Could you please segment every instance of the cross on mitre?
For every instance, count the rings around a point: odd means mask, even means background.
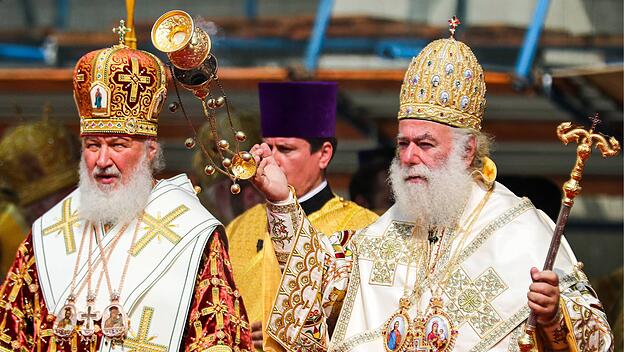
[[[455,16],[452,17],[452,18],[448,20],[449,26],[449,30],[451,34],[452,39],[453,38],[457,27],[461,24],[460,20]]]
[[[119,44],[121,44],[125,45],[125,35],[132,30],[129,28],[125,26],[125,22],[124,20],[120,20],[120,24],[119,26],[112,29],[113,32],[119,35]]]

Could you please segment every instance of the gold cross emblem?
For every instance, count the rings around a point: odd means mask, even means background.
[[[224,325],[224,317],[228,312],[228,306],[221,301],[219,297],[219,287],[212,287],[212,302],[209,307],[203,308],[200,313],[205,316],[207,315],[215,317],[216,321],[216,329],[219,330],[223,329]]]
[[[230,315],[230,320],[232,325],[236,327],[235,345],[240,343],[241,329],[248,330],[249,326],[248,322],[244,320],[240,313],[240,305],[239,301],[238,296],[235,295],[236,299],[234,305],[234,315]]]
[[[490,267],[473,280],[468,275],[462,268],[457,269],[451,276],[445,292],[451,300],[446,307],[447,312],[456,322],[468,322],[477,333],[482,336],[501,321],[501,317],[492,305],[491,302],[508,288],[493,268]]]
[[[16,299],[24,283],[30,285],[33,281],[33,280],[29,272],[31,267],[35,262],[35,258],[33,255],[28,261],[25,265],[20,266],[16,272],[9,272],[8,278],[12,281],[9,285],[13,286],[11,290],[8,298],[9,302],[14,302]]]
[[[154,312],[154,308],[145,306],[143,310],[137,333],[135,337],[125,339],[123,343],[123,347],[129,347],[128,352],[167,352],[168,350],[167,346],[158,345],[151,342],[156,336],[149,337],[148,334]]]
[[[119,74],[119,81],[122,82],[131,84],[130,98],[130,102],[133,103],[137,101],[138,89],[141,84],[150,84],[150,77],[141,75],[138,59],[135,57],[131,57],[131,73],[127,74]]]
[[[407,265],[411,254],[408,246],[403,245],[406,239],[412,235],[415,225],[412,223],[393,221],[388,227],[381,237],[369,236],[362,236],[358,239],[357,246],[360,252],[358,257],[362,259],[373,261],[373,267],[369,279],[369,284],[373,285],[388,286],[393,286],[396,269],[399,264]]]
[[[78,211],[71,212],[71,198],[67,198],[63,203],[62,208],[62,216],[60,220],[56,223],[44,229],[43,230],[43,235],[48,235],[52,233],[63,233],[64,239],[67,255],[68,254],[75,252],[76,248],[73,228],[76,224],[78,220]]]
[[[162,218],[160,216],[154,217],[146,213],[143,216],[142,222],[146,224],[147,231],[143,237],[137,241],[137,243],[132,247],[131,252],[132,256],[137,256],[154,238],[162,236],[174,244],[178,243],[181,237],[174,232],[170,227],[176,226],[170,223],[190,209],[184,205],[180,205]]]

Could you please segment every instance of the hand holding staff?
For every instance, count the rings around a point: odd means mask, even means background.
[[[600,151],[602,156],[606,158],[617,155],[620,150],[620,145],[616,139],[612,137],[608,138],[598,133],[594,133],[594,129],[600,121],[598,114],[590,118],[592,125],[588,131],[580,127],[575,127],[569,122],[562,123],[557,128],[557,134],[560,140],[566,145],[571,141],[578,143],[577,152],[577,159],[570,175],[570,179],[564,183],[563,187],[564,195],[561,208],[545,262],[543,270],[552,270],[556,256],[560,246],[561,239],[571,208],[574,203],[574,199],[581,191],[580,183],[585,166],[585,163],[590,156],[594,145]],[[525,329],[526,333],[517,340],[521,351],[531,351],[535,345],[534,335],[536,328],[536,319],[535,315],[532,311],[526,323]]]

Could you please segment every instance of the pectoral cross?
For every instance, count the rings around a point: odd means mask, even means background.
[[[95,304],[94,300],[87,300],[87,312],[79,312],[79,320],[84,321],[84,322],[80,329],[81,336],[87,337],[91,336],[95,331],[94,325],[94,321],[99,320],[101,317],[100,312],[95,310],[94,306]]]

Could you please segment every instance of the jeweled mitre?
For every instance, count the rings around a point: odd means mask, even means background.
[[[166,73],[163,64],[156,56],[144,51],[132,49],[124,44],[118,44],[111,47],[90,52],[79,59],[75,67],[73,75],[74,98],[80,117],[81,135],[100,134],[119,134],[157,137],[158,117],[166,98]]]
[[[432,42],[423,49],[417,57],[413,58],[405,74],[400,96],[400,107],[397,119],[420,119],[434,121],[455,127],[480,129],[486,101],[485,97],[486,89],[483,70],[470,48],[465,44],[452,38],[440,39]]]

